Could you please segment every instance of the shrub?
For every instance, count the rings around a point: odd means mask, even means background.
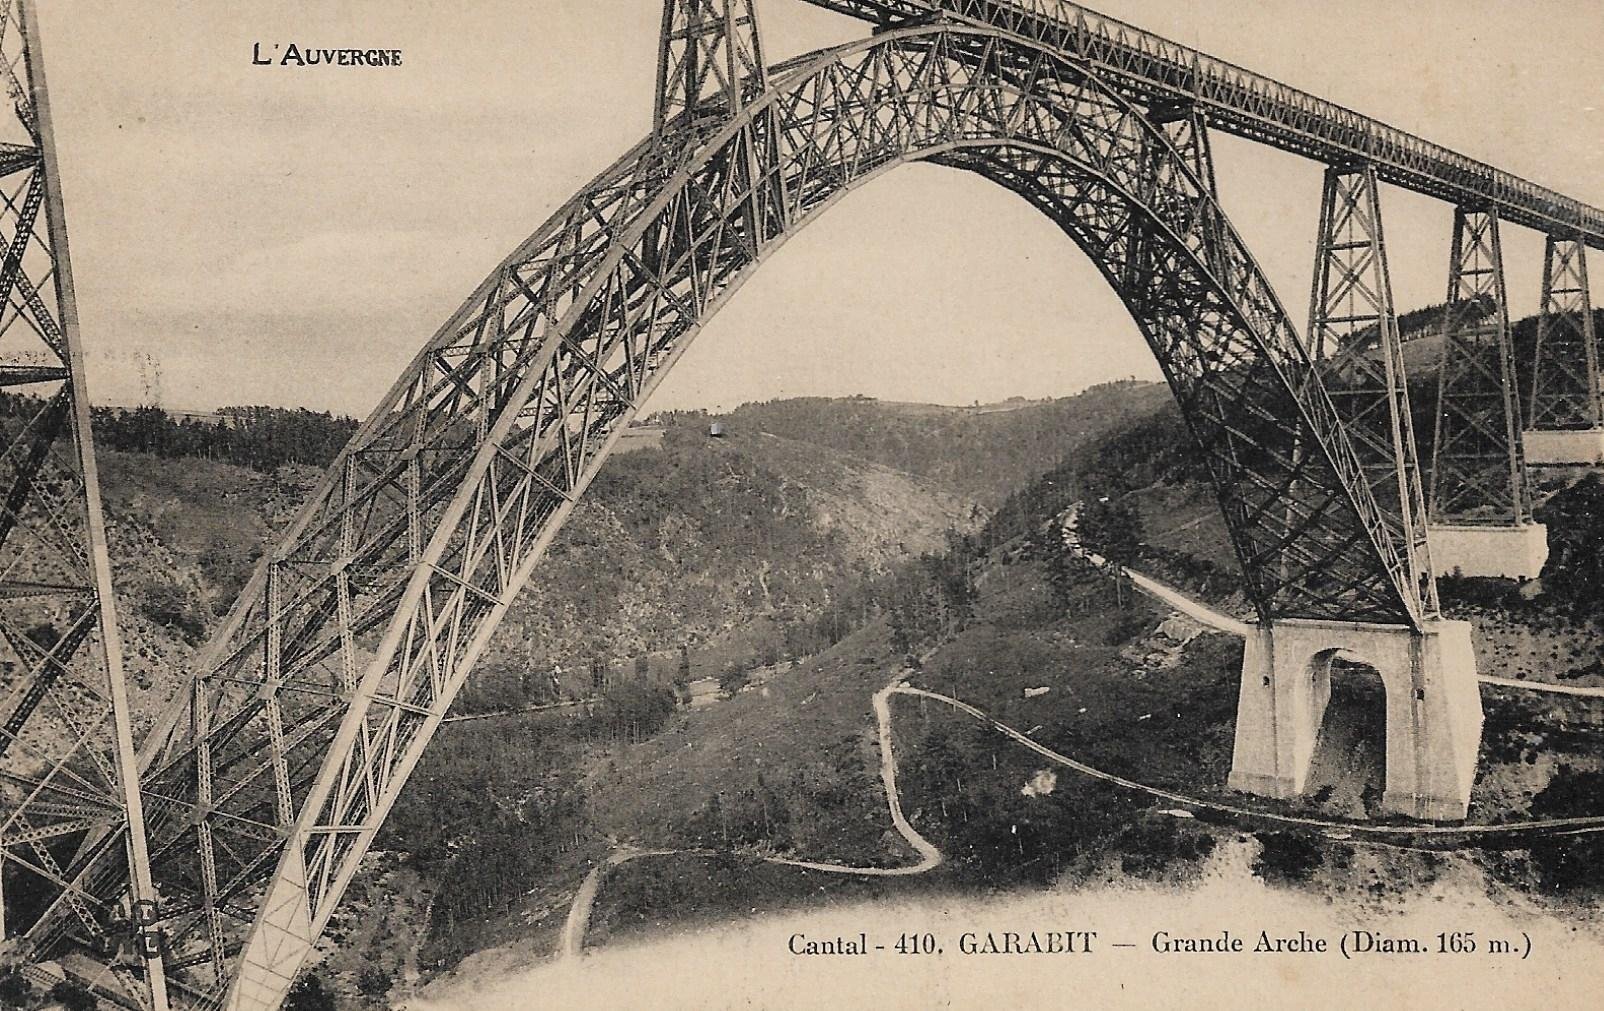
[[[362,969],[357,978],[357,989],[363,996],[377,1000],[386,996],[393,984],[393,980],[388,973],[378,966],[370,964]]]
[[[1597,613],[1604,598],[1604,481],[1595,473],[1570,488],[1555,495],[1537,511],[1536,518],[1549,527],[1550,555],[1542,573],[1544,589],[1560,602],[1580,611]]]
[[[1323,852],[1319,844],[1305,836],[1293,833],[1255,833],[1261,844],[1261,849],[1253,864],[1253,873],[1265,880],[1292,883],[1306,881],[1324,862]]]
[[[1215,849],[1215,839],[1209,833],[1190,826],[1183,828],[1176,819],[1164,816],[1139,819],[1120,832],[1117,843],[1124,852],[1121,859],[1121,869],[1126,875],[1153,876],[1161,873],[1177,862],[1193,862],[1208,856]]]
[[[284,1007],[285,1011],[338,1011],[335,1000],[326,988],[320,977],[314,974],[310,974],[301,977],[291,988],[285,1000]]]
[[[25,1007],[31,1003],[34,995],[33,987],[20,971],[10,968],[0,973],[0,1007],[10,1008]]]
[[[98,1011],[98,1002],[90,991],[79,983],[69,980],[63,980],[53,986],[48,995],[49,1000],[56,1002],[66,1011]]]
[[[198,642],[206,633],[206,622],[187,589],[172,579],[153,578],[146,581],[139,589],[137,607],[142,614],[156,624],[176,630],[190,643]]]
[[[1599,890],[1601,884],[1596,870],[1604,859],[1604,842],[1597,836],[1549,837],[1534,843],[1529,851],[1542,890],[1554,894],[1588,893]],[[1561,765],[1547,786],[1532,799],[1531,812],[1535,817],[1568,817],[1598,813],[1599,798],[1604,796],[1604,772],[1580,771],[1569,765]]]

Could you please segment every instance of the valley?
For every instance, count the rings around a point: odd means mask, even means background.
[[[1163,388],[1126,383],[1067,399],[989,411],[811,400],[656,418],[662,434],[610,463],[514,606],[375,844],[290,1008],[455,1007],[452,996],[563,954],[586,964],[598,953],[723,930],[728,923],[892,904],[934,909],[972,898],[1095,893],[1116,878],[1189,893],[1227,876],[1385,916],[1446,877],[1580,924],[1598,902],[1591,837],[1447,852],[1372,845],[1330,825],[1375,818],[1377,704],[1357,672],[1334,706],[1314,775],[1331,781],[1295,803],[1248,802],[1225,790],[1242,642],[1191,623],[1062,551],[1056,521],[1074,501],[1106,498],[1134,536],[1134,565],[1235,618],[1248,614],[1219,512]],[[316,476],[316,450],[306,459],[262,467],[128,450],[104,453],[107,507],[136,685],[135,712],[147,721]],[[1604,535],[1590,482],[1553,488],[1556,568],[1523,596],[1493,581],[1444,581],[1445,603],[1485,631],[1475,640],[1483,673],[1581,686],[1604,683],[1596,616],[1587,609],[1589,546]],[[1595,814],[1601,737],[1590,701],[1486,691],[1488,722],[1474,817],[1482,821]]]

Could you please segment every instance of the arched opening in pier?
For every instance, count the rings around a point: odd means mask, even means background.
[[[1364,819],[1377,813],[1386,786],[1387,690],[1379,670],[1361,657],[1345,649],[1330,649],[1317,654],[1310,661],[1309,676],[1314,679],[1314,696],[1317,706],[1324,700],[1306,786],[1306,794],[1334,817]]]

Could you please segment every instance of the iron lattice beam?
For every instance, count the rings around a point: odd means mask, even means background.
[[[1580,240],[1549,235],[1546,242],[1543,281],[1533,365],[1533,387],[1529,405],[1529,428],[1540,430],[1594,429],[1604,423],[1604,394],[1601,390],[1595,328],[1588,279],[1585,246]]]
[[[1369,161],[1382,181],[1451,203],[1490,206],[1506,221],[1548,233],[1576,235],[1592,248],[1604,248],[1604,211],[1292,87],[1065,0],[805,0],[815,5],[880,25],[907,24],[939,17],[998,28],[1085,62],[1111,86],[1141,104],[1194,101],[1206,109],[1212,127],[1329,165]]]
[[[1518,425],[1521,417],[1512,351],[1498,213],[1492,209],[1458,207],[1455,214],[1439,383],[1438,404],[1428,507],[1432,524],[1514,526],[1531,521],[1531,504]]]
[[[480,651],[633,414],[699,329],[774,249],[854,188],[903,163],[928,160],[972,170],[1018,193],[1049,216],[1085,251],[1124,301],[1163,368],[1206,458],[1261,616],[1339,617],[1413,625],[1411,575],[1317,372],[1279,301],[1187,155],[1152,120],[1082,63],[992,30],[935,25],[900,30],[788,63],[764,92],[716,128],[645,140],[580,192],[492,273],[426,346],[348,445],[201,654],[188,693],[159,723],[142,753],[153,859],[164,898],[174,986],[194,1006],[273,1007],[282,996]],[[91,887],[108,877],[92,853],[68,872]],[[34,931],[46,948],[64,935],[56,917]]]
[[[153,897],[126,686],[92,436],[71,264],[37,21],[33,3],[6,3],[0,10],[0,79],[9,95],[0,124],[0,376],[8,389],[0,413],[0,679],[0,874],[53,900],[76,945],[105,968],[85,981],[115,1000],[164,1010],[168,1002],[159,945],[134,923],[150,918]],[[105,857],[109,872],[103,888],[87,888],[62,868],[87,833],[114,834],[120,844]],[[7,919],[0,903],[0,933],[12,940],[36,925]]]
[[[1325,172],[1308,333],[1310,352],[1319,364],[1324,384],[1363,463],[1370,488],[1414,577],[1415,604],[1426,616],[1439,613],[1436,582],[1427,541],[1427,515],[1382,222],[1378,178],[1371,164],[1332,166]]]

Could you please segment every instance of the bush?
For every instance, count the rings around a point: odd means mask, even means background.
[[[749,682],[750,674],[743,666],[732,664],[719,676],[718,683],[721,691],[727,696],[733,696]]]
[[[1104,496],[1096,496],[1083,505],[1077,519],[1077,530],[1081,543],[1088,549],[1115,564],[1123,566],[1135,563],[1140,556],[1145,535],[1140,515],[1133,505]]]
[[[1508,611],[1517,610],[1527,602],[1520,595],[1518,586],[1513,580],[1464,576],[1457,567],[1453,574],[1438,577],[1439,595],[1444,606],[1466,606]]]
[[[187,589],[173,580],[154,578],[146,581],[139,589],[137,606],[140,613],[156,624],[176,630],[190,643],[199,642],[206,633],[206,622]]]
[[[1542,572],[1544,590],[1560,603],[1582,612],[1597,613],[1604,602],[1604,481],[1595,473],[1570,488],[1555,495],[1536,511],[1536,518],[1549,527],[1550,554]]]
[[[357,978],[357,989],[363,996],[376,1000],[382,999],[387,995],[393,984],[393,980],[388,973],[378,966],[370,964],[362,969]]]
[[[1147,631],[1152,622],[1151,617],[1143,611],[1124,611],[1116,613],[1103,636],[1103,645],[1113,647],[1124,645]]]
[[[1216,843],[1212,835],[1193,826],[1184,827],[1175,819],[1164,815],[1139,819],[1121,832],[1117,843],[1124,852],[1120,862],[1123,873],[1138,876],[1156,876],[1179,862],[1191,863],[1204,858],[1213,853]]]
[[[32,1002],[34,994],[32,985],[17,969],[11,968],[0,973],[0,1008],[18,1008],[27,1006]]]
[[[1266,881],[1293,883],[1306,881],[1324,862],[1323,851],[1318,843],[1302,835],[1291,833],[1255,833],[1261,844],[1261,849],[1253,864],[1253,873]]]
[[[67,979],[56,984],[49,992],[48,999],[61,1005],[65,1011],[98,1011],[98,1002],[91,992],[80,984]]]
[[[1555,895],[1591,893],[1602,889],[1597,868],[1604,860],[1604,842],[1597,835],[1546,838],[1533,844],[1529,853],[1542,890]],[[1604,796],[1604,772],[1580,771],[1569,765],[1561,765],[1547,786],[1532,799],[1531,810],[1534,817],[1570,817],[1599,813],[1600,798]]]
[[[320,977],[314,974],[309,974],[301,977],[291,988],[285,1000],[284,1011],[339,1011],[334,998],[327,990]]]

